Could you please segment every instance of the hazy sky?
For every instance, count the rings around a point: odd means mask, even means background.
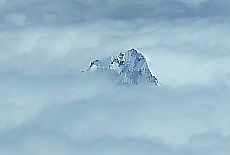
[[[229,97],[230,91],[230,37],[230,2],[226,0],[158,0],[154,1],[146,0],[139,1],[133,0],[96,0],[0,0],[0,155],[48,155],[52,154],[59,155],[155,155],[205,155],[228,155],[230,151],[230,101]],[[131,48],[135,48],[146,55],[150,62],[150,66],[153,72],[159,80],[161,87],[157,88],[151,85],[140,85],[128,86],[116,85],[107,75],[94,73],[80,74],[80,72],[88,67],[91,61],[98,58],[102,59],[125,51]]]

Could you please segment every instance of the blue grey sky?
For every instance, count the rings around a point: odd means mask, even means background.
[[[225,155],[229,154],[230,142],[229,99],[230,87],[230,53],[229,36],[230,16],[229,12],[230,2],[226,0],[179,0],[158,0],[154,1],[146,0],[139,1],[131,0],[122,1],[106,0],[0,0],[0,154],[9,155],[48,155],[52,154],[85,155],[157,155],[161,154],[168,155],[214,155],[218,154]],[[81,70],[88,68],[91,60],[98,59],[103,59],[127,50],[133,48],[146,55],[150,63],[151,69],[159,80],[161,87],[157,88],[151,85],[143,85],[127,86],[117,85],[105,74],[99,75],[95,73],[80,74]]]

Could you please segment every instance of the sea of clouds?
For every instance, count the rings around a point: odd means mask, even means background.
[[[185,0],[158,0],[154,1],[146,0],[138,1],[132,0],[97,0],[0,0],[0,155],[61,155],[65,154],[70,155],[167,155],[228,155],[230,151],[230,79],[230,40],[229,36],[230,32],[230,2],[226,0],[197,0],[193,1]],[[157,88],[152,85],[138,85],[128,86],[116,85],[108,75],[91,72],[81,75],[81,71],[87,69],[91,61],[98,58],[103,59],[127,50],[131,48],[135,48],[146,55],[150,62],[150,66],[153,72],[159,80],[161,86]]]

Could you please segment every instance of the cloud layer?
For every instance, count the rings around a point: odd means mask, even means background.
[[[18,25],[16,26],[28,25],[35,24],[33,25],[42,24],[72,24],[87,21],[102,19],[122,19],[126,20],[141,19],[168,19],[172,18],[185,17],[201,17],[227,15],[230,13],[228,9],[230,5],[229,1],[225,0],[196,0],[192,2],[187,0],[172,0],[156,1],[146,0],[142,1],[130,0],[123,1],[103,0],[94,1],[90,0],[45,0],[22,0],[18,1],[12,0],[4,0],[0,2],[0,20],[3,25]]]
[[[59,1],[26,1],[5,0],[0,2],[0,86],[0,154],[10,155],[51,154],[72,154],[91,155],[136,154],[151,155],[155,154],[174,155],[206,154],[213,155],[219,154],[224,155],[229,153],[230,138],[229,103],[230,81],[230,66],[229,23],[228,1],[196,1],[192,3],[188,1],[125,1],[99,1],[95,2],[90,0],[83,1],[77,0]],[[109,75],[92,72],[80,74],[81,70],[86,69],[91,61],[98,58],[103,59],[134,47],[148,57],[152,71],[158,78],[162,86],[158,88],[151,85],[124,86],[113,83]]]

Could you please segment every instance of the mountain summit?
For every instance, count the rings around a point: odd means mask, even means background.
[[[98,59],[95,60],[91,62],[89,68],[85,71],[96,70],[113,72],[116,78],[114,79],[117,81],[121,84],[131,84],[148,83],[152,83],[158,86],[158,80],[152,73],[149,67],[149,65],[145,56],[141,53],[134,49],[132,49],[125,52],[120,53],[116,56],[109,57],[103,61]]]

